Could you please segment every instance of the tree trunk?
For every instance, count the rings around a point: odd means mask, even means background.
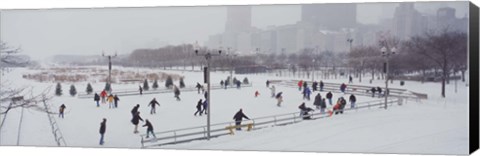
[[[444,58],[443,65],[442,71],[443,69],[442,82],[442,89],[441,94],[444,99],[446,97],[445,92],[445,84],[447,77],[447,69],[448,71],[447,66],[448,68],[447,64],[447,60],[445,56]]]
[[[360,68],[359,74],[360,72],[359,77],[359,82],[363,81],[361,80],[362,76],[362,70]]]
[[[462,82],[465,82],[465,70],[463,69],[461,70],[462,76]]]
[[[371,76],[372,74],[372,79],[370,80],[375,80],[375,73],[373,68],[372,71]]]
[[[441,94],[444,99],[445,97],[445,85],[446,77],[445,76],[446,75],[442,76],[442,85]]]
[[[446,72],[446,84],[450,84],[450,81],[451,77],[449,73],[450,72]]]
[[[422,85],[424,83],[425,79],[426,72],[424,68],[422,71],[423,75],[421,81]]]

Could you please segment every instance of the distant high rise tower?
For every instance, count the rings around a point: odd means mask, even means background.
[[[227,16],[225,28],[225,32],[229,33],[233,33],[248,32],[251,30],[251,6],[231,6],[227,7]]]
[[[423,31],[422,28],[422,24],[424,21],[420,13],[415,9],[414,4],[415,3],[400,3],[400,4],[395,10],[393,19],[394,23],[393,24],[393,28],[394,36],[401,40],[405,40],[411,37],[419,34]]]
[[[437,13],[437,17],[439,18],[448,19],[453,19],[457,18],[455,16],[455,9],[450,7],[446,7],[438,9]]]
[[[312,23],[318,28],[322,28],[328,30],[338,30],[342,28],[355,28],[357,23],[357,9],[356,4],[352,3],[346,3],[344,4],[310,4],[302,5],[302,11],[301,20],[304,22]]]
[[[454,8],[448,7],[438,8],[437,12],[436,23],[437,21],[436,28],[438,30],[442,30],[446,29],[452,31],[454,31],[467,32],[468,26],[468,18],[464,17],[465,18],[456,18],[456,11]]]

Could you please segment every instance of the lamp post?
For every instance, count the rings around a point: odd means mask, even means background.
[[[234,69],[233,64],[233,57],[234,57],[238,56],[232,52],[233,53],[229,53],[232,51],[230,51],[231,49],[229,46],[227,49],[227,55],[230,61],[230,83],[229,83],[232,88],[233,86],[233,67]]]
[[[350,47],[349,48],[349,53],[353,52],[352,51],[352,45],[353,39],[352,38],[348,38],[347,41],[348,42]],[[351,74],[351,69],[347,70],[349,71],[349,77]]]
[[[195,49],[195,54],[198,56],[204,56],[207,62],[206,74],[207,84],[207,114],[207,140],[211,139],[210,138],[210,119],[211,111],[210,113],[211,107],[211,103],[210,96],[211,98],[210,83],[210,61],[213,56],[220,56],[222,52],[221,47],[218,51],[218,54],[212,53],[211,53],[207,50],[206,49],[205,54],[199,54],[199,50],[197,49]]]
[[[348,38],[347,41],[348,43],[349,41],[350,49],[350,53],[352,49],[352,45],[353,39],[352,38]]]
[[[389,91],[388,92],[388,87],[389,69],[389,59],[390,55],[394,55],[396,53],[396,49],[395,47],[389,48],[387,44],[385,44],[385,46],[381,48],[382,56],[385,57],[386,62],[385,65],[386,78],[385,79],[385,92],[384,90],[385,98],[385,109],[387,109],[387,103]]]
[[[109,86],[109,91],[111,91],[111,72],[112,66],[111,59],[117,56],[117,54],[115,51],[115,55],[105,55],[105,54],[102,50],[102,55],[103,57],[107,57],[109,62],[108,68],[109,66],[109,71],[108,82],[107,82]]]
[[[314,81],[314,76],[315,64],[316,60],[314,58],[312,61],[312,84]]]

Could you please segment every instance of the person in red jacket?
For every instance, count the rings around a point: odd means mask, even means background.
[[[258,92],[258,89],[255,93],[255,97],[257,97],[261,94]]]
[[[301,91],[303,83],[303,80],[300,80],[297,85],[298,85],[299,89],[299,91]]]
[[[102,104],[105,104],[106,103],[106,99],[107,93],[105,90],[103,90],[100,95],[101,97]]]

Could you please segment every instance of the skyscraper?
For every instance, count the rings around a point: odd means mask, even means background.
[[[302,5],[302,9],[301,20],[303,22],[308,22],[314,24],[316,28],[320,28],[326,30],[339,30],[343,28],[355,28],[357,24],[357,4],[353,3],[345,3],[343,4],[308,4]]]
[[[250,32],[251,28],[251,6],[228,6],[227,9],[227,16],[225,28],[225,32],[230,33]]]
[[[411,37],[419,34],[423,32],[424,31],[422,25],[425,21],[425,20],[420,13],[415,9],[414,4],[416,3],[401,3],[395,10],[393,20],[393,28],[394,36],[399,38],[401,40],[405,40]]]

